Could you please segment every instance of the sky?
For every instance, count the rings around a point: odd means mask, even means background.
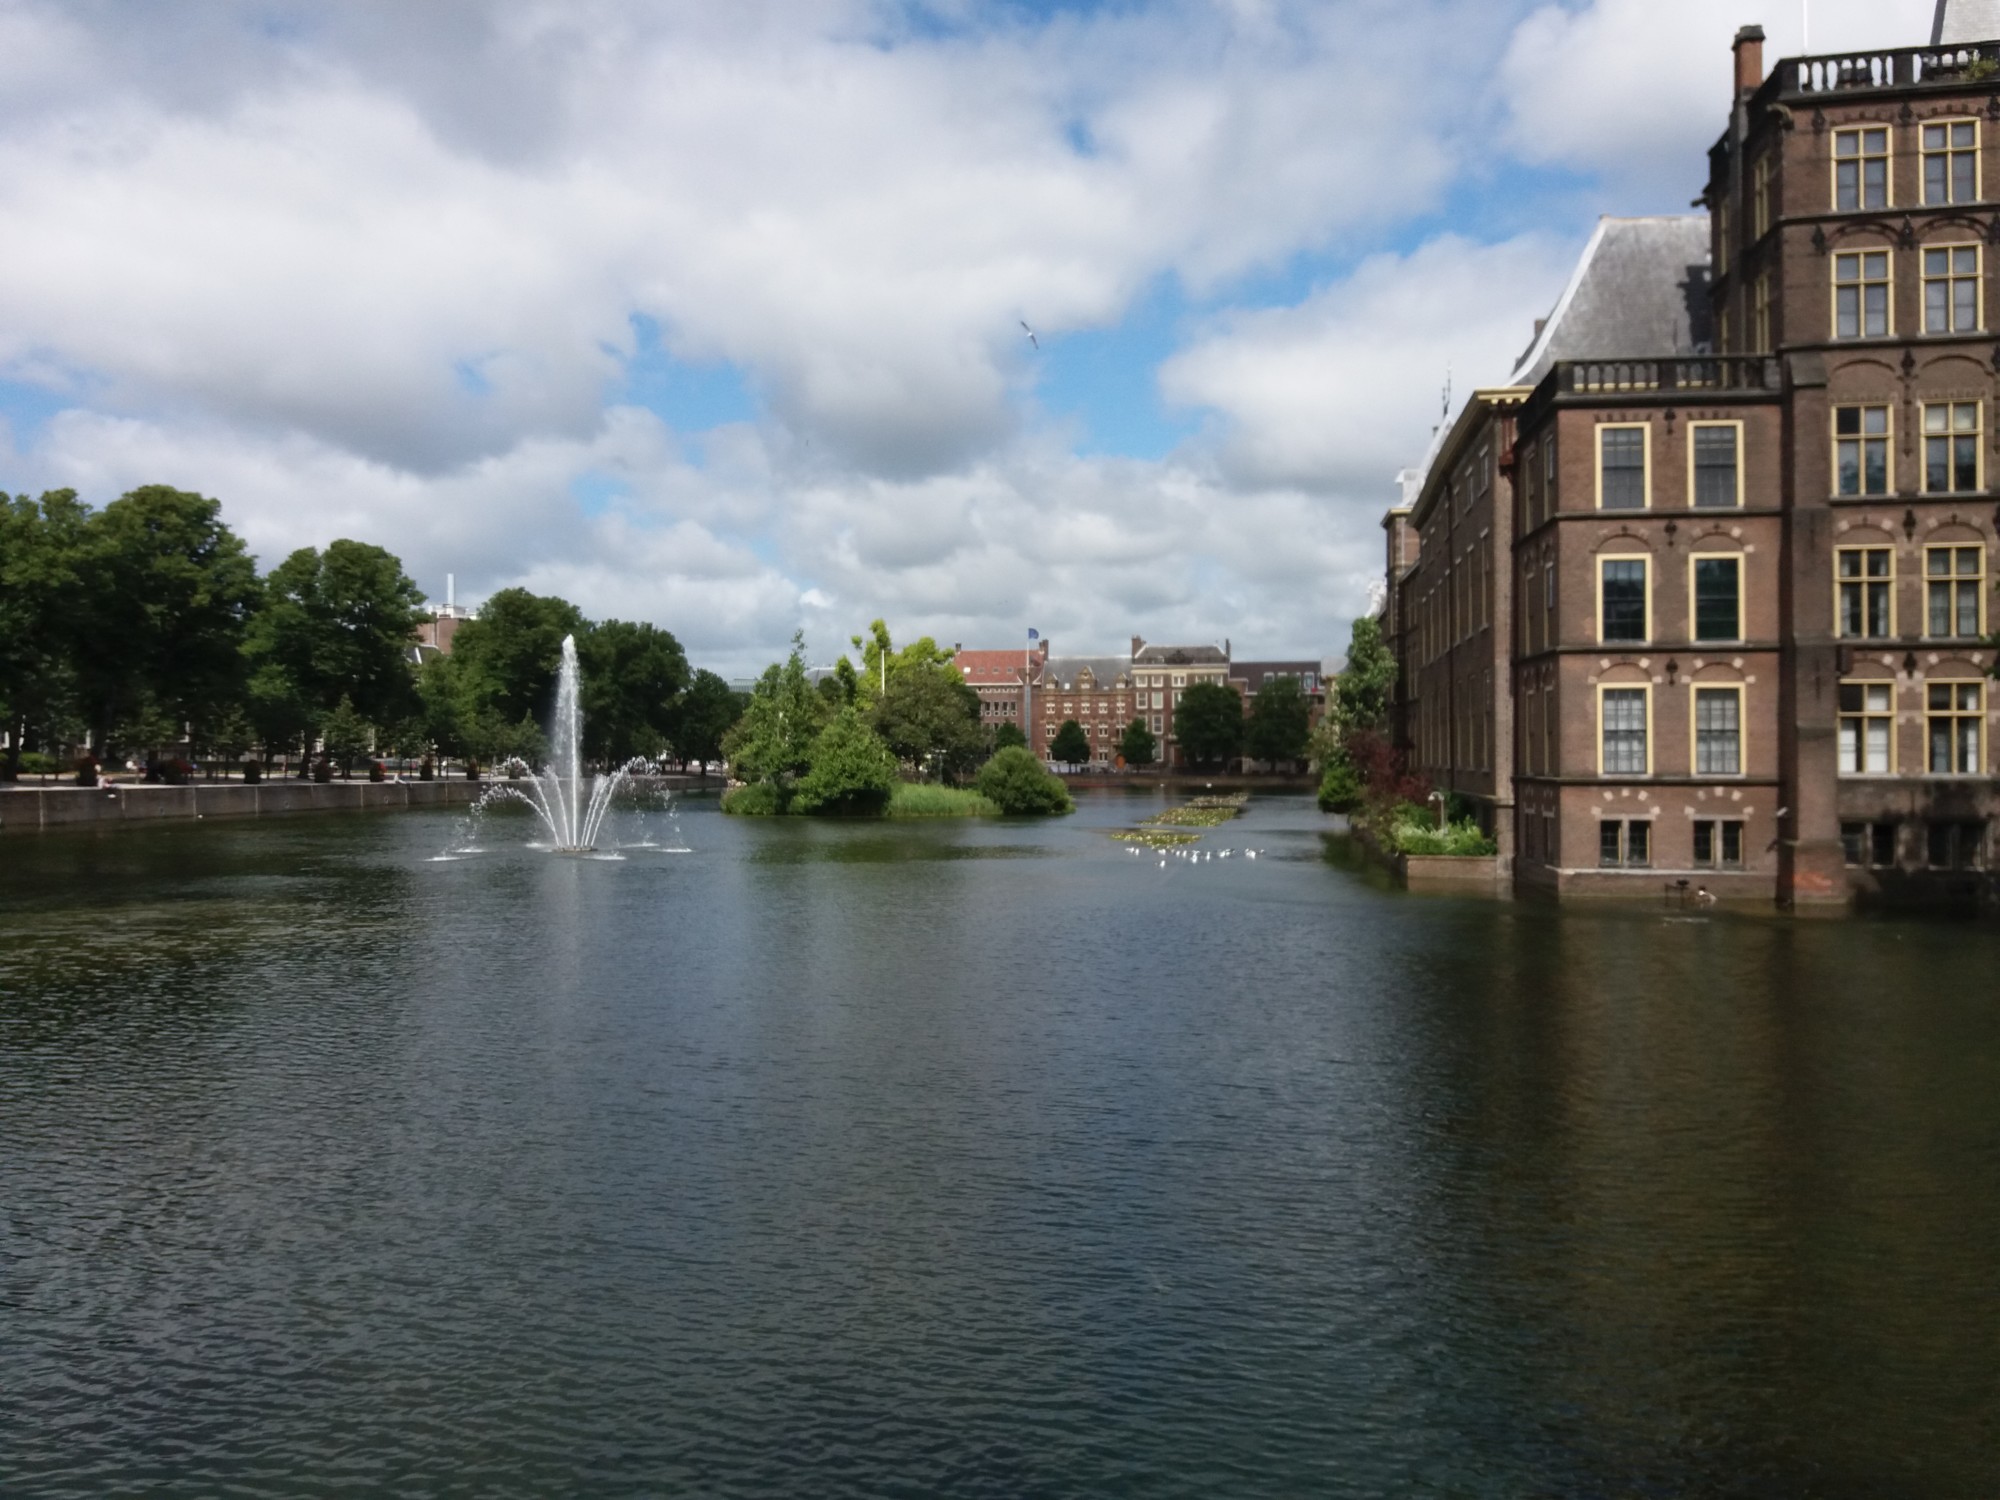
[[[879,616],[904,637],[1007,648],[1037,627],[1059,653],[1122,652],[1130,638],[1231,643],[1237,657],[1338,657],[1381,569],[1381,516],[1439,420],[1444,392],[1502,383],[1602,214],[1686,213],[1729,105],[1731,40],[1741,23],[1764,24],[1772,59],[1804,50],[1802,0],[820,0],[428,0],[424,1],[0,0],[0,488],[19,494],[67,485],[98,506],[146,482],[212,494],[264,566],[345,535],[389,547],[434,600],[454,573],[461,603],[513,585],[564,595],[593,617],[653,620],[725,676],[755,673],[801,628],[818,663]],[[1810,0],[1813,52],[1927,42],[1933,0]]]

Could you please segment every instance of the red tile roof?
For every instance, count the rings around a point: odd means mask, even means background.
[[[1038,678],[1043,659],[1038,655],[1029,658],[1021,650],[959,650],[953,661],[967,682],[975,687],[1018,684],[1024,660],[1030,661]]]

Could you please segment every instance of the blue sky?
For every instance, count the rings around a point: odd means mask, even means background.
[[[889,0],[637,7],[601,0],[344,4],[0,4],[0,209],[15,226],[0,284],[0,482],[13,492],[71,484],[96,504],[147,481],[214,493],[264,562],[345,534],[385,544],[434,592],[452,571],[465,598],[514,584],[565,594],[592,615],[652,619],[678,632],[699,661],[747,672],[802,626],[827,655],[873,617],[952,640],[1011,641],[1034,622],[1064,650],[1113,651],[1131,635],[1219,641],[1264,655],[1337,654],[1368,594],[1393,473],[1423,452],[1448,367],[1457,391],[1501,381],[1601,213],[1685,212],[1727,104],[1730,36],[1761,19],[1777,54],[1796,50],[1803,7],[1702,0],[1185,0],[1110,4]],[[1923,41],[1931,0],[1813,0],[1815,49]]]

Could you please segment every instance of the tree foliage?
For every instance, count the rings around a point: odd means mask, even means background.
[[[804,661],[804,637],[796,633],[787,662],[768,667],[756,686],[742,716],[726,736],[723,747],[734,776],[743,781],[771,783],[788,799],[792,787],[810,768],[812,747],[828,717],[827,705],[809,682]]]
[[[1119,754],[1129,767],[1146,767],[1152,765],[1157,755],[1157,740],[1143,719],[1136,718],[1124,729],[1119,742]]]
[[[1370,616],[1353,622],[1347,662],[1335,685],[1333,710],[1343,730],[1378,730],[1386,726],[1397,673],[1397,663],[1382,638],[1379,622]]]
[[[1225,763],[1238,751],[1243,735],[1243,714],[1241,697],[1234,688],[1215,682],[1197,682],[1183,691],[1174,712],[1174,735],[1191,760],[1198,765],[1215,766]]]
[[[1074,805],[1067,789],[1059,778],[1045,768],[1031,751],[1023,747],[1007,747],[996,752],[980,770],[976,783],[977,790],[1007,815],[1070,813]]]
[[[1004,721],[996,727],[993,736],[993,747],[996,752],[1011,747],[1027,748],[1027,736],[1019,724],[1011,721]]]
[[[852,705],[840,709],[815,738],[809,750],[809,766],[794,788],[791,809],[803,813],[873,814],[883,811],[897,782],[897,758]]]
[[[23,747],[31,734],[44,741],[62,736],[75,725],[76,681],[72,660],[77,628],[85,613],[85,589],[80,567],[87,512],[71,489],[46,492],[38,500],[0,495],[0,726],[9,734],[5,760],[0,763],[0,780],[18,780]]]
[[[1088,762],[1091,757],[1091,749],[1087,735],[1079,722],[1073,718],[1063,721],[1050,745],[1050,759],[1058,763],[1079,764]]]
[[[1310,730],[1310,704],[1297,677],[1285,676],[1266,680],[1253,699],[1245,722],[1243,740],[1245,751],[1251,758],[1273,764],[1303,760],[1307,755]]]
[[[689,666],[679,642],[672,634],[649,623],[633,623],[613,619],[590,625],[577,642],[582,683],[583,753],[587,757],[616,765],[637,756],[657,757],[667,748],[678,727],[682,695],[689,685]]]
[[[979,719],[980,702],[976,691],[949,664],[913,663],[891,674],[887,693],[879,698],[873,717],[875,728],[896,756],[923,771],[933,768],[953,778],[978,762],[986,747]]]
[[[851,637],[851,645],[862,656],[850,700],[870,710],[903,671],[949,666],[955,654],[952,650],[938,647],[931,637],[923,637],[899,650],[894,648],[886,622],[879,619],[871,622],[868,633]]]
[[[702,670],[696,672],[681,700],[672,737],[676,749],[684,761],[700,762],[706,775],[706,762],[720,758],[725,737],[743,713],[748,699],[730,688],[725,680],[712,671]]]
[[[241,642],[261,593],[252,558],[220,518],[219,501],[157,484],[133,490],[87,520],[78,562],[89,628],[76,632],[73,648],[81,712],[99,742],[153,745],[178,739],[184,725],[198,732],[240,700],[247,672]]]
[[[368,724],[385,725],[408,717],[418,705],[411,668],[411,646],[421,615],[422,596],[395,556],[378,546],[343,539],[332,542],[323,554],[311,547],[294,551],[267,577],[262,605],[245,632],[252,718],[267,739],[290,743],[312,732],[343,701]]]

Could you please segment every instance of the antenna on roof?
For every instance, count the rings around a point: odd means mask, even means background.
[[[1445,382],[1443,390],[1441,413],[1441,423],[1449,417],[1452,381],[1452,370],[1448,362]]]

